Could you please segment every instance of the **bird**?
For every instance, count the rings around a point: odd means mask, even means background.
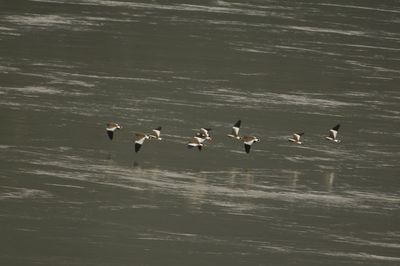
[[[209,131],[211,131],[211,128],[200,128],[200,130],[197,134],[196,132],[196,137],[205,138],[203,139],[211,141],[213,139],[210,136]]]
[[[136,137],[135,144],[135,152],[137,153],[140,149],[142,145],[143,145],[145,140],[150,138],[149,135],[144,134],[140,133],[137,133],[135,134],[137,138]]]
[[[204,145],[203,143],[205,140],[205,139],[200,137],[194,136],[192,140],[187,143],[187,147],[190,148],[196,147],[201,151]]]
[[[300,140],[301,136],[304,135],[304,132],[300,133],[294,133],[292,138],[288,138],[288,141],[293,142],[297,144],[302,144],[302,142]]]
[[[116,130],[120,130],[122,127],[116,123],[107,123],[106,126],[106,131],[109,138],[111,141],[113,138],[115,129]]]
[[[233,125],[231,133],[232,134],[228,134],[228,137],[231,137],[239,140],[240,139],[239,132],[240,127],[241,123],[241,120],[239,120]]]
[[[254,142],[258,142],[260,141],[257,137],[253,136],[243,136],[245,137],[241,137],[241,139],[244,143],[244,145],[246,153],[249,153],[250,151],[251,146]]]
[[[149,135],[150,139],[154,139],[153,138],[157,140],[162,140],[162,138],[160,136],[162,127],[160,126],[152,130],[152,133]]]
[[[337,137],[338,131],[340,127],[340,124],[337,124],[337,125],[333,127],[333,128],[329,130],[329,136],[325,137],[326,140],[335,141],[333,142],[339,143],[340,141]]]

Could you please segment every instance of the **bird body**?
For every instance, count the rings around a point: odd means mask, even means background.
[[[113,138],[115,129],[116,130],[120,130],[122,127],[116,123],[107,123],[106,126],[106,131],[109,138],[111,141]]]

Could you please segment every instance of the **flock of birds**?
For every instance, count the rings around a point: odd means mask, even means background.
[[[230,134],[227,135],[227,136],[243,142],[244,144],[245,153],[249,153],[252,145],[256,142],[260,141],[259,137],[253,136],[240,136],[239,132],[241,124],[241,120],[238,120],[233,126]],[[192,148],[197,147],[200,152],[204,146],[204,141],[211,141],[212,139],[210,135],[211,128],[200,128],[200,129],[187,144],[187,148]],[[140,133],[136,133],[135,148],[135,152],[139,152],[146,139],[147,141],[152,139],[159,140],[163,140],[160,136],[162,127],[161,126],[152,130],[152,133],[148,134]],[[340,141],[337,137],[340,124],[338,124],[329,130],[329,135],[324,138],[327,140],[332,141],[339,144]],[[106,123],[106,131],[108,136],[111,141],[114,136],[114,132],[122,128],[119,124],[115,123]],[[303,144],[300,140],[302,135],[304,135],[304,131],[300,133],[294,133],[292,137],[287,139],[289,140],[287,141],[298,144]]]

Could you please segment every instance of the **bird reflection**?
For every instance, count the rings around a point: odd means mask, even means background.
[[[229,175],[229,182],[231,187],[233,187],[240,184],[245,185],[245,187],[252,186],[250,185],[254,184],[254,175],[246,168],[232,168],[228,171]]]
[[[250,172],[248,169],[243,169],[242,174],[241,172],[242,180],[247,187],[248,187],[254,184],[254,177]]]
[[[106,156],[105,160],[110,161],[112,160],[112,153],[110,152],[108,152]]]
[[[105,157],[105,159],[104,164],[110,167],[116,166],[115,165],[114,154],[110,152],[108,152]]]
[[[332,191],[335,178],[335,172],[329,172],[324,175],[324,183],[328,191],[330,192]]]
[[[194,172],[196,173],[192,173],[194,177],[194,182],[189,188],[189,190],[188,197],[190,201],[194,208],[200,208],[203,201],[204,196],[207,190],[206,187],[207,187],[206,180],[206,174],[203,172]]]
[[[299,179],[300,172],[295,170],[283,170],[283,172],[287,174],[287,184],[291,186],[296,187]]]
[[[138,162],[135,160],[134,160],[132,165],[134,169],[135,168],[140,168],[140,166],[139,162]]]

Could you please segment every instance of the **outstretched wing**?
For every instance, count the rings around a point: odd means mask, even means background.
[[[140,149],[142,145],[142,144],[136,142],[135,145],[135,152],[137,153]]]
[[[239,127],[234,127],[236,126],[232,127],[232,130],[231,135],[235,136],[235,137],[239,135]]]
[[[294,138],[297,142],[300,141],[301,136],[305,134],[303,132],[301,133],[295,133],[293,136]]]
[[[337,133],[337,131],[333,129],[332,128],[329,132],[329,136],[333,139],[336,139]]]
[[[336,126],[331,129],[337,131],[338,131],[340,127],[340,124],[337,124]]]
[[[245,143],[244,145],[246,153],[249,153],[250,151],[251,145]]]
[[[187,147],[191,149],[195,147],[197,147],[199,150],[200,151],[202,150],[202,146],[204,145],[197,143],[193,142],[189,142],[187,145]]]
[[[160,132],[161,134],[160,130],[161,132],[161,127],[160,127],[153,129],[153,130],[151,134],[153,137],[159,139],[160,137]]]
[[[234,127],[240,128],[241,122],[241,120],[239,120],[234,124],[233,128]]]
[[[108,130],[106,131],[109,138],[111,141],[113,138],[114,132],[110,130]]]

